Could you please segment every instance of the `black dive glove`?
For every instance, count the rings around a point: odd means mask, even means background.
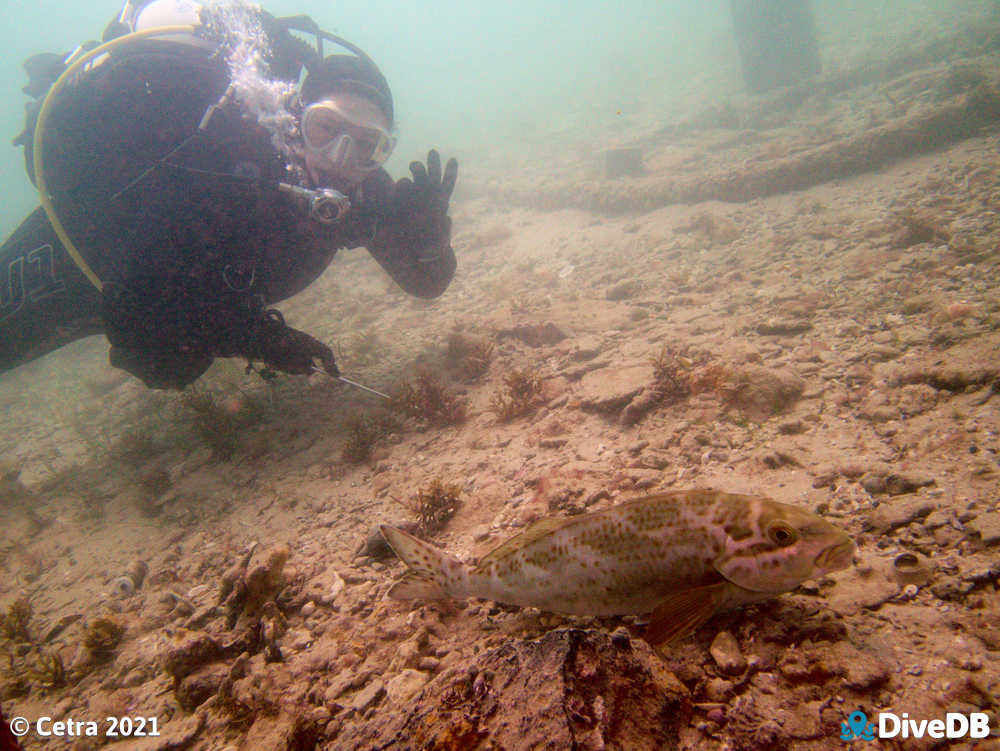
[[[265,312],[264,316],[247,351],[238,353],[252,359],[260,359],[270,368],[291,374],[309,374],[319,367],[331,376],[340,375],[331,348],[309,335],[286,325],[280,313],[274,309]]]
[[[397,283],[410,294],[431,299],[441,294],[451,281],[456,267],[456,260],[450,245],[451,221],[447,214],[449,201],[456,182],[458,166],[455,159],[449,160],[442,175],[440,158],[436,150],[430,150],[426,167],[419,161],[409,165],[414,179],[402,178],[392,187],[385,213],[369,247],[370,252]]]
[[[458,164],[454,158],[449,160],[442,175],[439,152],[432,149],[428,154],[426,169],[420,161],[411,162],[410,167],[413,179],[403,178],[397,181],[391,198],[389,222],[395,239],[406,244],[419,254],[423,251],[449,245],[451,221],[447,214],[449,201],[457,180]]]

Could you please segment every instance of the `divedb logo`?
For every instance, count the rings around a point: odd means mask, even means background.
[[[913,738],[952,739],[969,737],[975,739],[985,738],[990,734],[989,717],[986,713],[976,712],[967,714],[952,712],[946,713],[945,718],[929,720],[925,719],[917,720],[910,718],[907,712],[898,715],[891,712],[879,712],[876,723],[869,722],[867,715],[861,711],[855,711],[850,714],[845,722],[841,723],[841,739],[847,741],[859,740],[872,741],[875,737],[888,739],[897,738]]]

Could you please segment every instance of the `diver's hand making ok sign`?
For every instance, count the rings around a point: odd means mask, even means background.
[[[456,270],[456,259],[450,244],[451,220],[447,214],[449,201],[457,179],[458,165],[456,159],[450,159],[442,172],[438,151],[430,150],[426,165],[415,161],[409,166],[414,179],[402,178],[392,185],[385,214],[368,247],[373,256],[406,292],[424,298],[434,298],[446,289]]]
[[[432,212],[447,214],[449,201],[457,181],[458,163],[454,158],[449,159],[442,175],[440,156],[436,150],[432,149],[428,153],[426,169],[420,161],[412,161],[409,168],[413,176],[412,187],[413,191],[424,198]]]
[[[409,167],[414,179],[403,178],[396,182],[392,195],[390,221],[397,237],[418,251],[445,246],[449,244],[451,222],[447,215],[449,201],[457,180],[458,164],[454,157],[448,161],[442,174],[440,157],[437,151],[432,149],[428,154],[426,167],[419,161],[412,162]]]

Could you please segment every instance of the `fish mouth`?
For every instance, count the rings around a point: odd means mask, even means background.
[[[839,543],[832,545],[821,551],[815,560],[815,565],[825,573],[840,570],[846,568],[852,564],[855,548],[854,541],[847,539]]]

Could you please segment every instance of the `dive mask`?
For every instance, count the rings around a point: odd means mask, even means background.
[[[359,171],[370,172],[383,164],[393,151],[397,139],[388,131],[377,124],[346,111],[330,100],[322,100],[308,106],[301,116],[301,131],[306,152],[323,161],[333,170],[347,172]]]

